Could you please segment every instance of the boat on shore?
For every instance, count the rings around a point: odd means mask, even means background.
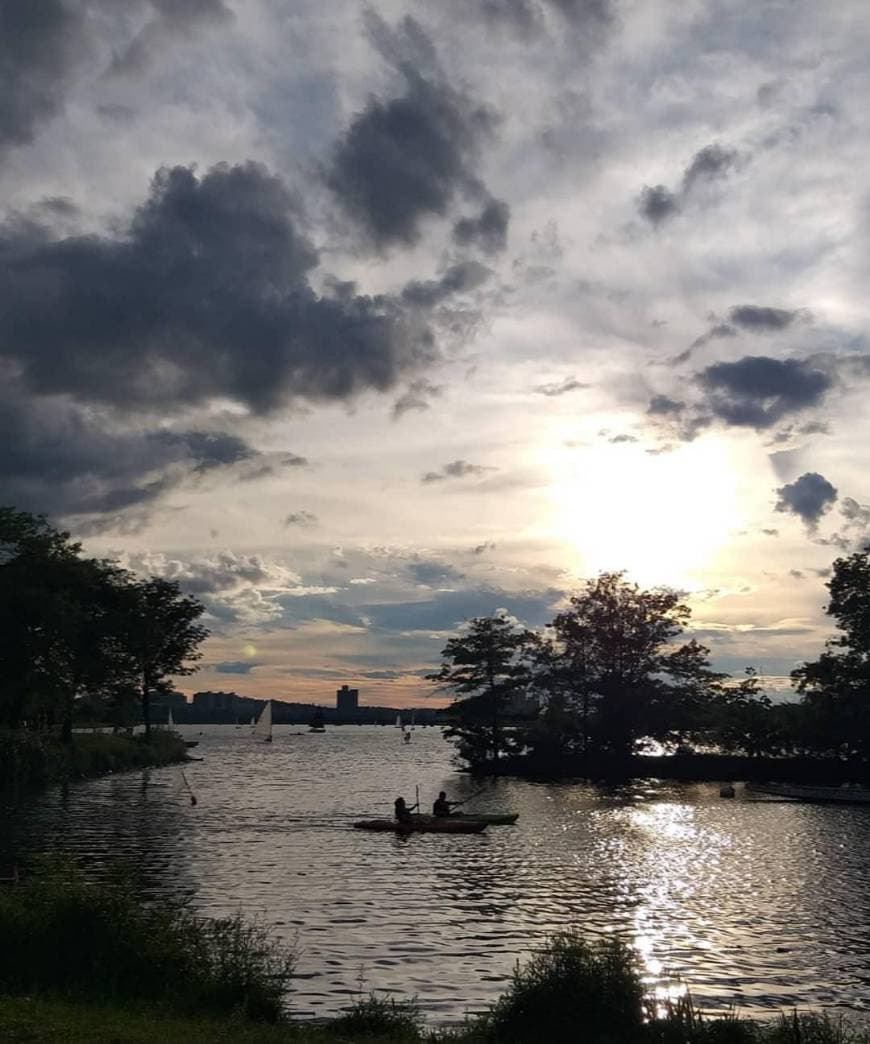
[[[378,819],[357,821],[353,824],[354,829],[378,832],[391,832],[403,834],[414,833],[467,834],[477,834],[486,829],[487,823],[480,820],[462,820],[452,817],[439,817],[418,816],[407,822],[400,822],[394,819]]]
[[[769,783],[746,783],[746,792],[750,795],[757,795],[761,797],[772,797],[802,802],[870,805],[870,788],[846,785],[836,786]]]

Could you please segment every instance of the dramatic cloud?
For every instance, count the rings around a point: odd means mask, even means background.
[[[549,397],[557,397],[574,391],[589,388],[588,384],[580,381],[572,377],[567,377],[559,382],[554,382],[538,385],[533,388],[533,392]]]
[[[363,227],[378,247],[414,244],[419,239],[421,222],[426,218],[445,216],[459,193],[476,198],[486,192],[475,174],[475,163],[482,141],[491,134],[493,115],[445,82],[439,70],[431,42],[414,19],[406,16],[399,31],[393,34],[377,17],[369,14],[370,30],[382,53],[398,68],[405,82],[404,94],[387,102],[372,97],[364,110],[357,115],[335,148],[325,181],[348,213]]]
[[[683,192],[688,193],[696,183],[706,180],[714,179],[722,176],[732,169],[737,159],[737,153],[733,150],[724,148],[714,143],[702,149],[695,155],[684,173],[683,180]]]
[[[641,215],[652,224],[657,226],[678,212],[679,208],[679,198],[662,184],[651,187],[646,186],[642,191],[638,201],[638,208]]]
[[[793,514],[799,517],[810,531],[815,531],[821,518],[830,508],[837,498],[837,489],[826,479],[816,472],[808,472],[801,476],[794,482],[783,486],[776,490],[778,497],[775,507],[775,511]]]
[[[28,398],[13,381],[0,395],[0,502],[57,516],[83,516],[98,513],[116,514],[132,508],[144,509],[175,487],[194,482],[209,471],[253,459],[258,454],[238,436],[220,432],[160,430],[142,431],[120,427],[108,419],[80,408],[62,396]]]
[[[779,360],[763,356],[747,356],[735,362],[715,364],[705,369],[698,378],[707,395],[707,406],[717,418],[731,425],[766,429],[778,422],[783,416],[819,404],[834,382],[831,376],[813,368],[807,360],[793,359]]]
[[[469,463],[460,458],[443,466],[440,471],[431,471],[424,474],[421,481],[425,483],[431,483],[443,481],[449,479],[460,479],[480,476],[492,470],[493,468]]]
[[[37,126],[57,113],[61,106],[68,77],[79,55],[83,36],[83,20],[80,7],[68,0],[0,0],[0,153],[4,147],[29,143],[33,138]]]
[[[731,322],[745,329],[757,332],[779,331],[789,327],[799,316],[799,312],[770,307],[765,307],[750,305],[734,306],[729,313],[729,318]]]
[[[0,238],[0,353],[14,360],[31,390],[43,393],[69,393],[80,399],[126,407],[170,409],[218,397],[230,398],[257,412],[271,411],[291,396],[342,400],[364,389],[388,390],[403,373],[434,357],[432,333],[393,298],[358,296],[348,289],[334,297],[318,297],[307,280],[318,259],[314,248],[297,227],[292,200],[284,184],[256,164],[215,167],[201,178],[182,166],[158,173],[150,198],[136,213],[125,236],[113,239],[90,236],[55,241],[31,225],[8,229]]]
[[[507,232],[510,216],[510,208],[504,201],[492,199],[485,205],[478,218],[462,218],[454,225],[453,239],[460,246],[476,245],[487,254],[497,253],[505,249],[507,241]]]

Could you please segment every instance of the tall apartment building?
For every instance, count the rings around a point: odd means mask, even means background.
[[[359,689],[350,689],[347,685],[343,685],[336,693],[336,708],[338,713],[355,713],[359,707]]]

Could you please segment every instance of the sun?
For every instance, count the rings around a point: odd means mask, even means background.
[[[663,584],[691,590],[699,586],[698,575],[714,564],[715,558],[740,522],[737,494],[737,469],[725,440],[712,435],[653,456],[639,443],[606,444],[559,450],[555,455],[551,505],[553,534],[568,546],[573,568],[581,575],[590,576],[605,570],[625,570],[631,579],[643,585]]]

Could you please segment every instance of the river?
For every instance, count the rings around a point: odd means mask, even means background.
[[[303,1017],[336,1014],[357,991],[388,991],[396,997],[416,996],[428,1019],[445,1023],[486,1007],[504,990],[515,964],[555,931],[571,927],[597,937],[619,932],[638,950],[648,981],[665,994],[683,980],[701,1008],[721,1009],[734,1000],[745,1015],[798,1005],[867,1009],[870,1001],[870,808],[818,806],[719,798],[717,786],[643,781],[616,788],[499,779],[466,807],[520,812],[519,823],[473,836],[367,834],[350,828],[358,816],[389,815],[397,793],[413,801],[416,785],[427,803],[443,788],[456,800],[477,789],[451,765],[452,748],[435,728],[417,728],[406,745],[394,727],[331,727],[321,736],[290,726],[277,727],[273,744],[255,742],[248,726],[183,727],[204,759],[184,770],[198,802],[192,807],[178,767],[123,774],[48,790],[17,806],[0,805],[0,866],[46,851],[75,853],[95,877],[121,859],[137,867],[151,896],[185,895],[210,916],[241,912],[270,926],[299,953],[291,1007]]]

